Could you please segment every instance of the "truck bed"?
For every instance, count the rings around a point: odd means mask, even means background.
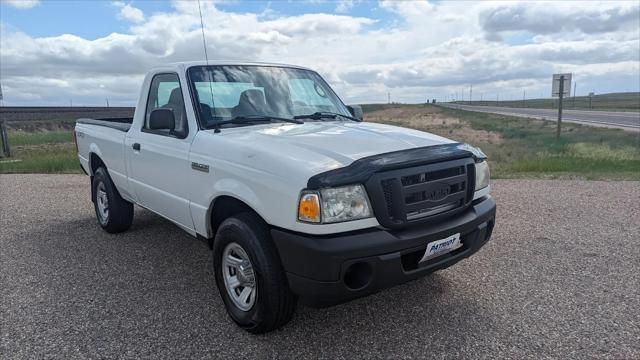
[[[85,172],[92,173],[90,161],[92,153],[95,153],[106,166],[108,170],[109,175],[120,193],[126,199],[131,199],[127,175],[126,163],[124,147],[128,132],[132,125],[132,118],[115,118],[99,119],[83,118],[77,120],[75,128],[79,160]]]
[[[97,119],[85,118],[81,118],[76,121],[76,123],[81,124],[85,124],[103,126],[126,132],[130,129],[134,118],[105,118]]]

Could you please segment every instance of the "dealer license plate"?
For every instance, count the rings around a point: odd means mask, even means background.
[[[420,262],[422,262],[450,252],[462,246],[459,233],[453,235],[446,238],[434,241],[429,243],[427,247],[424,255]]]

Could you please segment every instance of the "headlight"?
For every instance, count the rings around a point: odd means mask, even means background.
[[[321,197],[322,221],[325,223],[334,223],[371,217],[371,210],[366,193],[362,185],[355,185],[336,188],[321,189]]]
[[[475,171],[476,175],[475,186],[475,192],[486,187],[489,185],[490,173],[487,161],[483,161],[481,162],[475,163]]]
[[[318,192],[314,191],[306,191],[301,194],[299,205],[298,219],[301,221],[317,223],[333,223],[354,220],[371,217],[372,213],[369,201],[365,190],[362,185],[352,185],[343,187],[322,189]]]

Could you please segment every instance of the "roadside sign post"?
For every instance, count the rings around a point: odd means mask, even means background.
[[[572,73],[566,74],[554,74],[552,80],[552,97],[559,97],[558,106],[558,115],[556,137],[559,139],[561,132],[562,111],[563,103],[563,99],[565,96],[570,96],[571,86],[571,81]]]
[[[559,95],[558,112],[557,129],[556,134],[556,138],[559,139],[561,131],[562,110],[562,106],[564,85],[564,75],[560,75],[559,88]]]

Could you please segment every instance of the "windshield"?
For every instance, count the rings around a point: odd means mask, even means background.
[[[317,73],[308,70],[284,67],[245,65],[223,65],[221,66],[201,66],[191,67],[188,72],[190,84],[195,91],[195,102],[202,125],[206,128],[212,128],[216,123],[240,117],[267,116],[285,118],[322,112],[334,113],[351,116],[347,109],[324,80]]]

